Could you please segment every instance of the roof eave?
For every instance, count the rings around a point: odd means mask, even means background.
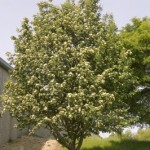
[[[13,70],[13,67],[0,57],[0,66],[1,66],[6,70]]]

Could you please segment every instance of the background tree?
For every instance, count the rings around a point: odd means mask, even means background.
[[[133,18],[131,23],[126,25],[121,31],[120,35],[124,43],[124,47],[127,49],[130,49],[132,52],[132,56],[131,54],[132,60],[132,66],[131,66],[134,72],[134,75],[137,76],[138,80],[139,83],[136,85],[139,90],[139,92],[134,96],[130,106],[131,106],[131,110],[137,117],[137,114],[140,118],[140,122],[142,123],[146,123],[150,124],[150,18],[146,17],[141,19],[137,18]]]
[[[14,69],[9,80],[6,85],[5,91],[3,95],[3,101],[4,109],[9,110],[11,115],[17,118],[18,122],[18,127],[23,128],[31,124],[34,130],[43,125],[48,128],[58,141],[69,150],[79,150],[82,144],[84,138],[92,133],[97,133],[100,131],[120,131],[122,127],[128,125],[131,120],[131,115],[127,113],[128,108],[124,101],[129,99],[132,94],[131,89],[132,85],[136,82],[132,75],[132,70],[130,70],[130,51],[126,52],[123,48],[116,34],[116,27],[111,16],[107,15],[101,19],[101,9],[98,4],[99,0],[81,0],[76,4],[72,1],[68,0],[60,6],[55,6],[50,2],[43,2],[39,3],[39,13],[34,16],[32,22],[25,18],[19,31],[17,37],[13,37],[15,45],[15,54],[11,61],[14,66]]]

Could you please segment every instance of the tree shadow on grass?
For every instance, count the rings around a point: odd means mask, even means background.
[[[102,150],[104,149],[98,146],[91,148],[83,148],[80,150]]]
[[[124,140],[120,141],[116,142],[118,141],[110,141],[110,144],[107,146],[103,146],[105,147],[98,146],[91,148],[83,148],[80,150],[150,150],[150,141],[145,141],[129,140]]]

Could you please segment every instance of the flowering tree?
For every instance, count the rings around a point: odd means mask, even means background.
[[[126,125],[130,122],[130,118],[127,112],[128,108],[124,101],[129,100],[131,93],[131,87],[135,81],[130,70],[130,59],[127,58],[130,54],[130,50],[125,53],[116,33],[116,27],[111,16],[107,15],[101,19],[101,9],[98,4],[99,0],[80,0],[78,4],[68,0],[60,6],[55,6],[50,2],[43,2],[39,3],[39,13],[33,17],[32,23],[25,17],[17,37],[13,37],[15,45],[15,53],[11,60],[12,64],[14,65],[14,69],[9,80],[6,85],[6,89],[3,95],[3,101],[4,109],[9,110],[11,115],[17,118],[18,122],[18,127],[24,128],[28,125],[32,125],[33,131],[42,125],[45,125],[59,142],[69,150],[79,150],[82,144],[84,138],[92,133],[97,133],[100,131],[120,131],[122,127]]]

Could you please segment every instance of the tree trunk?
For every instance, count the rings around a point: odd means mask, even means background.
[[[68,150],[80,150],[83,142],[83,138],[82,136],[77,146],[76,144],[75,144],[69,147]]]

